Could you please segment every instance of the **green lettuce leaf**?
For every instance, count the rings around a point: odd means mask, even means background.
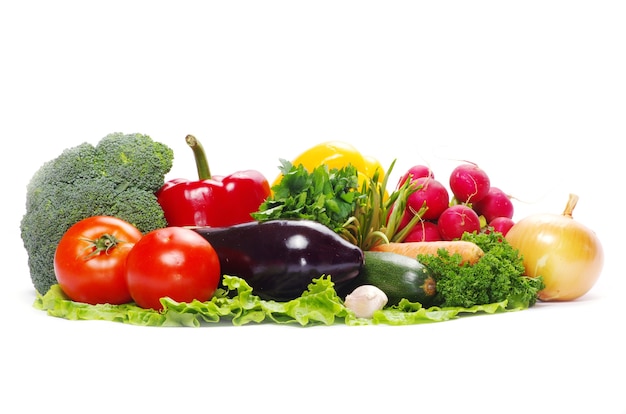
[[[51,316],[72,320],[102,320],[142,326],[164,326],[197,327],[224,322],[237,326],[255,323],[293,324],[300,326],[330,325],[341,323],[350,326],[383,324],[390,325],[409,325],[447,321],[457,318],[463,314],[480,313],[489,314],[508,311],[506,301],[485,305],[479,305],[468,308],[456,307],[441,308],[437,307],[424,308],[418,303],[412,303],[404,299],[398,305],[375,312],[371,319],[357,318],[352,311],[346,308],[342,299],[337,295],[330,277],[324,276],[313,280],[306,291],[298,298],[287,302],[280,302],[263,300],[253,294],[252,289],[244,279],[225,275],[222,282],[224,287],[217,290],[212,299],[206,302],[194,301],[187,303],[175,301],[169,298],[161,298],[163,309],[159,311],[141,308],[133,303],[118,305],[101,304],[93,305],[71,301],[56,284],[44,295],[38,294],[33,305]]]
[[[375,324],[398,325],[408,325],[447,321],[458,318],[461,314],[470,313],[481,313],[490,314],[508,311],[506,301],[484,305],[476,305],[469,308],[457,307],[452,307],[442,308],[434,306],[429,308],[425,308],[419,303],[410,302],[403,298],[398,305],[380,310],[375,312],[371,319],[367,319],[350,317],[346,318],[346,324],[351,325],[370,325]]]

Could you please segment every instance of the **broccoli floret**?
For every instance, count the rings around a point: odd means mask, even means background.
[[[33,284],[38,293],[45,294],[53,284],[57,283],[53,266],[54,253],[57,245],[64,233],[75,223],[90,216],[105,215],[118,217],[131,223],[144,233],[167,226],[163,211],[154,193],[164,184],[165,176],[173,165],[173,150],[145,135],[113,133],[101,139],[96,146],[86,143],[65,150],[57,157],[43,164],[35,173],[27,186],[26,199],[26,211],[20,224],[21,236],[28,255],[28,263]]]
[[[104,177],[108,178],[118,184],[124,184],[144,190],[154,192],[162,186],[164,171],[168,172],[172,166],[172,150],[160,143],[154,141],[148,136],[139,134],[129,135],[124,135],[120,133],[113,133],[105,137],[98,142],[95,149],[95,170]]]

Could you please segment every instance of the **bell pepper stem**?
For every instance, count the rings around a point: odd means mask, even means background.
[[[196,164],[199,180],[211,179],[211,174],[209,166],[205,152],[203,146],[194,136],[189,134],[185,137],[186,142],[192,150],[193,152]]]

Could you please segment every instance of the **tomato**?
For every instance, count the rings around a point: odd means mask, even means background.
[[[220,265],[218,255],[210,243],[196,232],[190,229],[182,227],[167,227],[149,232],[137,243],[128,256],[127,261],[127,282],[131,296],[137,305],[144,308],[162,309],[161,298],[168,297],[178,302],[207,301],[212,297],[217,288],[221,275]]]
[[[142,238],[142,233],[133,225],[119,218],[106,216],[94,216],[82,220],[73,225],[64,233],[56,249],[54,257],[54,270],[59,285],[65,294],[74,301],[92,304],[106,303],[115,304],[127,303],[132,301],[126,280],[126,259],[133,246]]]

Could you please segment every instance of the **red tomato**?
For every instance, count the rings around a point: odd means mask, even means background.
[[[217,289],[221,274],[219,259],[215,250],[207,240],[191,229],[180,227],[168,227],[149,232],[137,243],[128,256],[127,261],[127,281],[131,296],[137,305],[144,308],[162,309],[161,298],[168,297],[179,302],[190,302],[195,299],[201,301],[208,301]]]
[[[76,223],[65,232],[56,249],[54,259],[54,268],[56,277],[60,287],[69,298],[75,301],[93,304],[103,303],[118,304],[127,303],[132,301],[126,282],[126,259],[129,252],[135,244],[142,238],[142,234],[136,227],[125,221],[115,217],[103,216],[95,216],[87,218]]]

